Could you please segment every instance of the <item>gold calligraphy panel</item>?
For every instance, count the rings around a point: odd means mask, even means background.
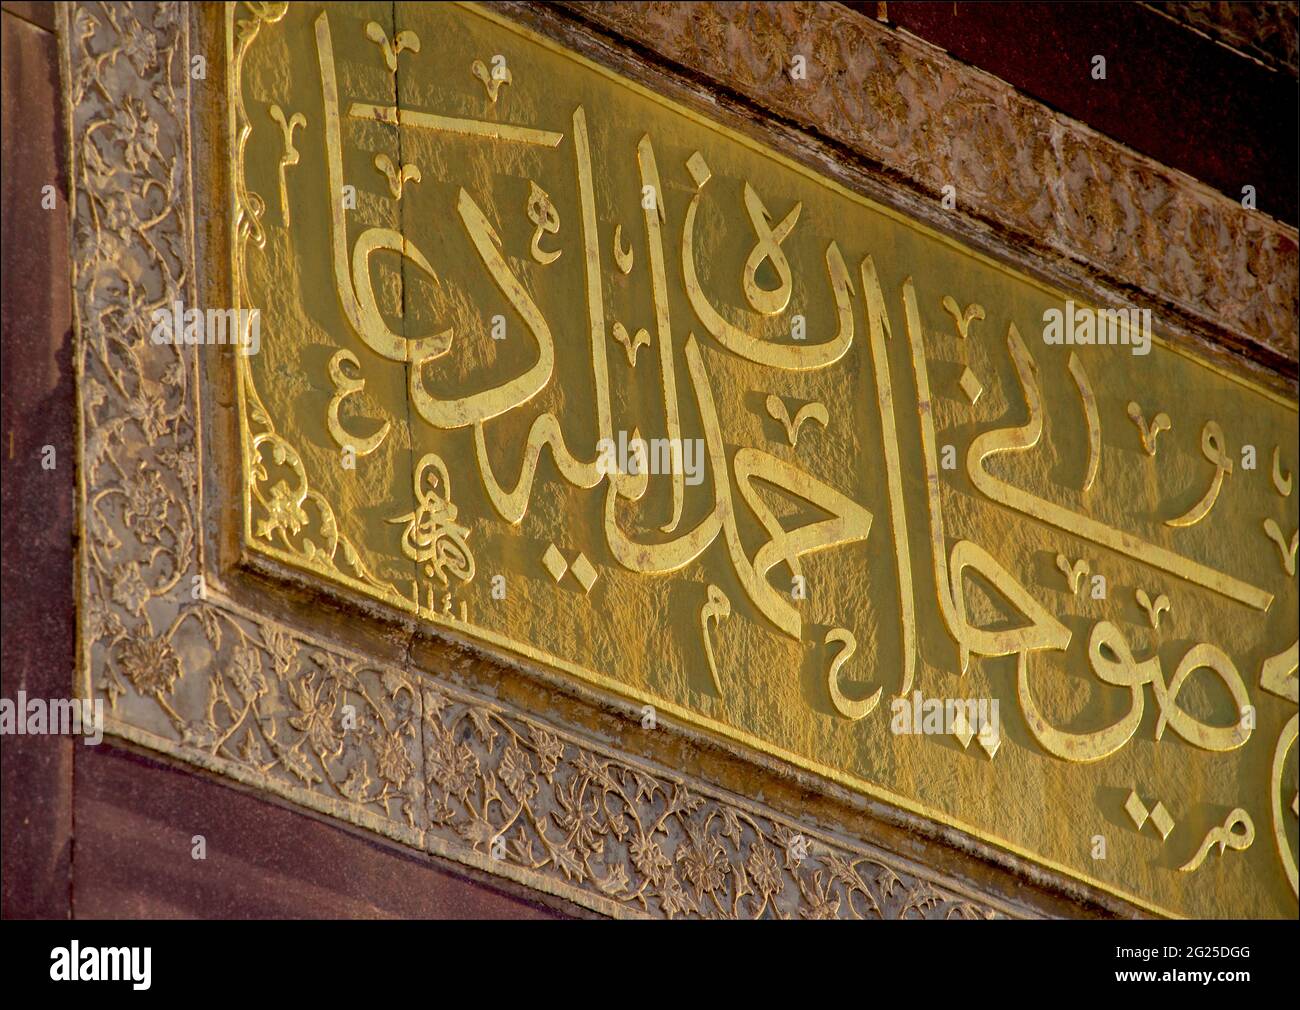
[[[232,261],[241,308],[260,310],[260,350],[239,358],[246,543],[254,550],[358,590],[443,628],[618,693],[642,721],[701,727],[1150,906],[1178,915],[1296,915],[1296,407],[1146,335],[1140,314],[1116,318],[1022,276],[483,10],[446,4],[234,6],[228,16],[235,223]]]

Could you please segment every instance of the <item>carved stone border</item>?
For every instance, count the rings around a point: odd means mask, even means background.
[[[541,720],[518,706],[455,685],[452,670],[426,670],[361,653],[219,592],[203,527],[222,511],[204,500],[203,413],[221,405],[199,400],[208,370],[234,367],[212,350],[151,342],[152,309],[196,297],[190,26],[184,5],[64,3],[59,10],[70,177],[71,253],[78,397],[78,691],[109,703],[106,731],[394,840],[612,916],[938,918],[1033,914],[867,843],[810,827],[782,814]],[[243,32],[275,13],[275,4],[249,4],[237,19]]]
[[[1279,71],[1285,71],[1296,77],[1298,69],[1296,24],[1297,14],[1294,2],[1225,3],[1202,0],[1154,0],[1141,4],[1149,9]]]
[[[598,30],[625,40],[724,94],[734,94],[803,131],[823,137],[882,177],[937,205],[943,186],[955,186],[959,213],[1060,265],[1067,273],[1094,274],[1121,291],[1135,289],[1156,306],[1185,314],[1193,326],[1294,378],[1300,344],[1300,240],[1297,231],[1117,143],[1015,91],[1010,85],[835,3],[746,2],[562,3],[564,8]],[[796,53],[806,57],[807,80],[793,81],[788,70]],[[533,21],[555,20],[540,4],[516,5]]]

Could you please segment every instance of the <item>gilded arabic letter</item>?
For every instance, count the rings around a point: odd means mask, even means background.
[[[912,562],[908,536],[899,447],[894,409],[894,398],[885,341],[892,333],[873,259],[867,255],[860,265],[860,274],[867,311],[870,348],[877,395],[877,406],[880,423],[897,576],[904,671],[899,696],[905,695],[911,688],[915,673],[916,653],[915,605],[911,572]]]
[[[568,449],[559,421],[552,413],[548,412],[537,417],[530,428],[524,447],[519,476],[514,488],[507,490],[499,482],[489,456],[483,420],[473,422],[474,440],[477,464],[488,496],[498,514],[510,524],[518,524],[526,513],[543,448],[549,447],[561,477],[575,487],[592,488],[605,479],[599,456],[590,463],[579,460]],[[616,485],[611,484],[612,493],[617,493]]]
[[[685,347],[688,366],[699,408],[714,487],[715,507],[693,530],[666,542],[648,544],[634,541],[623,532],[617,521],[617,502],[622,495],[619,487],[612,482],[606,494],[604,522],[607,543],[614,558],[628,570],[644,574],[669,572],[680,569],[703,553],[721,531],[726,531],[729,552],[742,580],[753,579],[753,573],[736,534],[724,446],[713,397],[693,333],[688,337]],[[643,489],[646,478],[643,473],[640,477]]]
[[[1294,895],[1300,895],[1300,879],[1297,872],[1297,863],[1288,840],[1284,821],[1282,788],[1284,765],[1287,754],[1300,735],[1300,715],[1293,715],[1285,725],[1275,745],[1270,774],[1270,801],[1275,841],[1286,876]]]
[[[1212,420],[1204,426],[1202,434],[1202,453],[1216,468],[1208,489],[1200,500],[1180,516],[1165,520],[1166,525],[1177,527],[1186,527],[1194,525],[1202,520],[1213,507],[1220,492],[1225,475],[1232,473],[1233,465],[1231,458],[1227,455],[1222,430],[1218,423]]]
[[[927,484],[927,507],[929,520],[931,557],[938,602],[944,621],[958,648],[958,668],[963,675],[969,667],[970,651],[964,637],[965,613],[959,614],[951,592],[942,509],[939,469],[935,448],[936,444],[931,394],[924,351],[924,341],[913,281],[909,276],[903,283],[904,312],[914,380],[917,394],[917,410]],[[869,316],[878,287],[868,288]],[[887,321],[882,302],[875,311],[878,317]],[[878,363],[877,372],[884,372]]]
[[[834,643],[842,643],[843,647],[832,661],[827,674],[828,688],[833,705],[839,714],[850,721],[858,721],[875,709],[882,695],[883,688],[878,688],[865,698],[852,699],[845,695],[840,685],[839,674],[840,670],[856,652],[857,642],[851,631],[843,628],[837,628],[827,632],[825,642],[828,647]]]
[[[1261,665],[1259,685],[1263,690],[1289,700],[1293,703],[1300,701],[1300,679],[1295,675],[1300,665],[1300,640],[1296,640],[1290,647],[1275,655],[1265,659]]]
[[[1167,687],[1159,677],[1152,678],[1152,684],[1160,710],[1154,738],[1160,740],[1167,725],[1194,746],[1217,752],[1233,750],[1243,745],[1250,737],[1252,729],[1240,716],[1249,704],[1249,696],[1241,677],[1230,657],[1219,648],[1208,643],[1197,643],[1185,653]],[[1233,701],[1234,722],[1226,726],[1214,726],[1197,719],[1178,706],[1177,698],[1183,686],[1192,673],[1201,668],[1209,669],[1216,674],[1228,689]]]
[[[971,651],[979,655],[996,656],[1047,649],[1064,651],[1071,639],[1071,632],[1051,614],[998,562],[984,548],[969,540],[960,540],[953,547],[949,562],[951,574],[951,592],[958,620],[960,638]],[[973,627],[966,618],[964,571],[969,568],[977,572],[1001,594],[1030,623],[1014,627],[992,630]]]
[[[682,232],[681,261],[688,297],[694,310],[709,334],[732,353],[759,364],[796,371],[822,368],[839,361],[851,346],[854,330],[852,303],[853,285],[837,244],[833,241],[827,246],[826,263],[837,308],[839,331],[832,340],[815,344],[782,344],[758,339],[728,321],[718,312],[702,289],[696,270],[694,243],[695,222],[704,183],[700,175],[707,181],[708,170],[697,153],[687,162],[699,186],[688,206]]]
[[[674,351],[669,310],[669,296],[662,231],[664,215],[663,200],[657,200],[654,208],[644,209],[652,285],[652,296],[655,309],[661,383],[664,403],[667,435],[671,445],[681,445],[681,431],[675,374]],[[642,183],[651,187],[657,194],[662,192],[653,146],[647,134],[638,142],[638,162]],[[685,501],[685,474],[680,466],[672,467],[672,511],[669,520],[659,528],[664,532],[672,532],[680,523]],[[634,361],[635,350],[628,353]]]
[[[584,109],[580,104],[573,112],[574,144],[581,213],[586,302],[589,322],[589,335],[596,406],[598,441],[612,439],[613,431],[609,386],[609,373],[606,352],[607,329],[605,323],[598,227],[595,202],[595,188],[592,170],[589,139]]]
[[[452,343],[452,331],[448,330],[422,338],[408,338],[391,330],[383,318],[374,292],[369,257],[380,251],[394,252],[413,263],[432,279],[436,277],[432,267],[418,249],[397,231],[385,228],[369,228],[359,236],[353,248],[352,273],[358,334],[366,345],[382,356],[391,360],[425,363],[447,353]]]
[[[559,215],[547,193],[530,179],[530,193],[527,205],[527,215],[536,227],[531,239],[530,253],[537,262],[547,266],[561,256],[562,250],[547,251],[540,248],[541,238],[547,234],[557,234],[560,227]]]
[[[270,117],[281,127],[284,151],[278,165],[279,179],[279,188],[283,221],[286,228],[290,226],[290,215],[285,170],[299,163],[300,153],[294,145],[293,136],[295,128],[306,128],[306,117],[301,113],[293,113],[287,121],[279,104],[273,104],[269,110]]]
[[[1252,845],[1255,837],[1255,829],[1248,812],[1242,808],[1236,808],[1230,812],[1223,825],[1212,829],[1208,832],[1197,852],[1187,863],[1179,867],[1180,872],[1192,872],[1199,868],[1215,844],[1218,845],[1220,856],[1229,847],[1237,851],[1244,851]],[[1233,830],[1236,826],[1244,829],[1239,833]]]
[[[798,202],[776,226],[771,225],[771,215],[749,183],[745,181],[743,189],[744,203],[757,237],[757,242],[744,265],[743,286],[747,299],[754,310],[764,315],[775,315],[785,310],[791,297],[792,283],[790,268],[781,244],[796,224],[803,205]],[[765,260],[770,262],[778,277],[778,286],[772,290],[758,286],[756,278],[758,269]]]
[[[970,323],[975,320],[985,320],[985,310],[983,306],[977,303],[970,303],[963,311],[956,300],[950,295],[945,295],[941,300],[941,305],[954,320],[958,336],[965,340],[968,336]]]
[[[1021,652],[1018,657],[1017,678],[1017,696],[1027,724],[1038,743],[1053,756],[1072,762],[1091,762],[1107,757],[1121,749],[1132,737],[1140,726],[1144,709],[1143,686],[1154,676],[1158,676],[1158,661],[1153,659],[1139,663],[1133,659],[1127,643],[1118,630],[1108,622],[1102,621],[1094,625],[1089,644],[1089,656],[1094,672],[1107,683],[1128,688],[1131,700],[1128,713],[1113,725],[1094,732],[1072,733],[1055,728],[1040,712],[1029,688],[1029,652]]]
[[[450,429],[469,426],[496,417],[531,399],[550,381],[554,366],[554,346],[549,326],[529,294],[511,271],[501,251],[499,238],[472,197],[463,188],[459,191],[458,210],[464,225],[481,259],[499,288],[522,318],[538,344],[537,361],[522,374],[497,386],[464,396],[444,400],[433,397],[424,386],[422,368],[451,345],[413,360],[409,375],[409,392],[418,413],[426,421],[437,428]]]
[[[1277,493],[1287,498],[1291,493],[1293,482],[1293,477],[1290,471],[1283,472],[1281,467],[1280,446],[1275,446],[1272,457],[1272,480]]]
[[[710,635],[709,622],[713,620],[715,627],[722,620],[730,616],[730,599],[715,585],[709,584],[706,591],[707,599],[700,611],[700,620],[702,632],[702,640],[713,685],[719,696],[722,694],[713,647]]]
[[[800,469],[761,450],[744,448],[735,451],[733,471],[742,496],[768,532],[769,539],[756,553],[753,563],[754,579],[741,579],[753,602],[766,617],[792,637],[800,637],[800,621],[798,612],[783,594],[777,592],[766,580],[767,571],[779,563],[786,564],[793,576],[801,575],[798,558],[804,554],[866,539],[870,530],[872,515],[867,509]],[[832,514],[832,518],[786,530],[758,493],[753,483],[756,478],[809,502]]]
[[[1089,451],[1087,467],[1081,489],[1085,492],[1089,491],[1095,482],[1099,470],[1101,458],[1101,430],[1097,402],[1086,371],[1076,353],[1071,351],[1068,363],[1069,370],[1075,381],[1084,411],[1089,439]]]
[[[1296,561],[1297,551],[1300,547],[1300,529],[1293,533],[1289,545],[1277,521],[1271,517],[1264,520],[1263,528],[1266,535],[1278,550],[1280,562],[1287,576],[1293,576],[1296,571]]]
[[[365,380],[359,377],[351,379],[343,370],[344,363],[355,369],[360,369],[360,362],[351,351],[341,349],[329,360],[328,369],[336,391],[327,408],[327,429],[340,447],[351,447],[358,456],[366,456],[378,449],[390,431],[390,422],[385,420],[378,430],[366,437],[351,436],[343,427],[339,415],[342,401],[351,394],[361,392],[365,385]]]

